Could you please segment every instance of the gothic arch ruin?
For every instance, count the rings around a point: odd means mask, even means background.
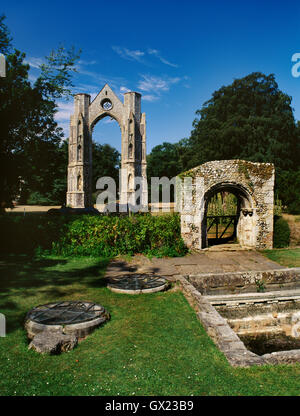
[[[68,172],[67,206],[74,208],[88,208],[93,206],[92,201],[92,134],[94,125],[103,118],[108,116],[114,118],[119,125],[121,132],[121,163],[122,175],[120,179],[120,190],[119,195],[121,204],[134,203],[133,196],[135,187],[133,182],[136,177],[140,177],[146,181],[146,120],[145,113],[141,113],[141,94],[134,92],[128,92],[124,94],[124,104],[120,100],[110,87],[106,84],[92,102],[89,94],[82,93],[74,95],[74,113],[70,119],[69,155]],[[147,189],[141,188],[141,205],[147,205]]]
[[[239,206],[239,216],[237,226],[237,237],[241,247],[263,249],[273,247],[273,215],[274,193],[274,181],[275,173],[273,163],[256,163],[240,160],[224,160],[208,162],[179,175],[179,178],[187,183],[186,192],[180,192],[181,212],[181,234],[187,246],[192,249],[202,249],[207,247],[206,222],[207,207],[210,197],[220,191],[226,191],[236,195]]]

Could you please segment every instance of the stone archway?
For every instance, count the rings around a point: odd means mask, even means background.
[[[141,94],[134,92],[129,92],[124,94],[124,104],[120,100],[107,84],[106,84],[92,102],[89,94],[76,94],[74,97],[74,113],[71,117],[70,122],[69,152],[68,175],[67,206],[74,208],[85,208],[92,207],[92,134],[93,128],[98,121],[107,116],[114,118],[119,125],[121,132],[121,163],[122,175],[120,175],[120,204],[127,204],[128,200],[133,201],[132,196],[134,189],[128,189],[128,178],[140,177],[146,181],[146,122],[145,113],[141,113]],[[142,189],[141,194],[141,205],[147,205],[147,189]]]
[[[207,215],[209,200],[215,195],[220,192],[226,192],[235,195],[237,200],[236,213],[236,217],[234,233],[241,246],[253,246],[253,240],[252,242],[253,235],[252,231],[253,223],[253,207],[254,203],[252,197],[244,186],[240,184],[231,182],[220,182],[207,190],[204,195],[204,213],[201,225],[202,248],[206,248],[208,246],[207,225]]]
[[[230,192],[236,195],[240,205],[237,229],[237,236],[241,246],[251,248],[273,248],[273,214],[274,192],[274,165],[270,163],[256,163],[240,160],[225,160],[208,162],[182,174],[178,177],[185,185],[185,191],[179,194],[181,206],[181,234],[187,246],[192,249],[203,249],[207,246],[206,231],[206,223],[205,218],[209,199],[215,193],[222,190]]]

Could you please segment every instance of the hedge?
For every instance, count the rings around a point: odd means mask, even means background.
[[[274,248],[284,248],[289,246],[290,242],[290,229],[287,221],[282,217],[275,217],[274,220],[274,235],[273,244]]]
[[[0,243],[0,251],[6,253],[32,253],[37,252],[42,253],[73,256],[86,256],[90,255],[113,256],[121,254],[127,254],[131,255],[138,253],[155,256],[183,256],[187,251],[180,234],[180,218],[178,214],[168,214],[160,216],[153,216],[148,213],[122,217],[114,216],[99,216],[89,215],[79,216],[75,215],[51,217],[47,215],[32,214],[27,216],[8,214],[0,216],[0,228],[1,232]]]
[[[43,214],[26,214],[28,215],[8,214],[0,215],[0,253],[29,254],[40,253],[73,256],[111,256],[140,253],[147,255],[160,257],[165,256],[182,256],[186,254],[187,250],[180,234],[180,216],[176,214],[168,214],[154,217],[150,213],[119,217],[115,216],[73,215],[51,216]],[[275,217],[274,226],[274,248],[289,247],[290,231],[287,221],[280,217]]]

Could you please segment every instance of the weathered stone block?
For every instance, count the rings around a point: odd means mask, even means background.
[[[34,336],[34,337],[30,343],[28,349],[33,349],[37,352],[42,353],[57,354],[68,351],[72,350],[76,346],[78,341],[76,336],[72,335],[66,335],[59,331],[43,331]]]

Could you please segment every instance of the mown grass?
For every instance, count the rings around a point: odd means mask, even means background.
[[[300,248],[297,248],[293,249],[284,249],[266,250],[262,253],[270,259],[284,266],[289,267],[300,267]]]
[[[35,260],[26,256],[2,256],[0,260],[1,280],[0,310],[7,317],[7,336],[0,339],[0,395],[139,395],[300,395],[300,364],[274,366],[254,367],[248,369],[232,368],[204,330],[181,292],[177,291],[168,291],[161,293],[135,296],[111,293],[105,286],[103,275],[108,259],[102,258],[76,258],[46,257]],[[111,312],[111,320],[84,340],[73,351],[56,356],[42,355],[27,349],[28,343],[23,326],[24,318],[29,309],[39,304],[62,299],[82,299],[100,303]]]

